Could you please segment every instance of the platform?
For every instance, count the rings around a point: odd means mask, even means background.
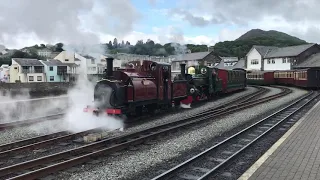
[[[294,180],[298,179],[305,180],[311,180],[320,179],[320,102],[319,102],[310,110],[286,133],[257,161],[238,179],[241,180],[270,180],[268,179],[277,180]]]

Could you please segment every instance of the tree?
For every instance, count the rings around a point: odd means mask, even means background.
[[[113,48],[112,43],[110,40],[109,43],[107,45],[108,49],[112,49]]]
[[[118,47],[118,43],[117,38],[114,38],[113,45],[114,48],[117,48]]]
[[[126,45],[129,46],[130,44],[130,42],[126,41]]]
[[[58,52],[62,52],[63,50],[63,43],[57,43],[55,46],[55,51]]]
[[[47,47],[43,44],[40,44],[41,49],[42,48],[43,48]]]

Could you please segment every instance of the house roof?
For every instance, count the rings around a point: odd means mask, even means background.
[[[240,59],[235,65],[231,66],[224,66],[224,62],[223,60],[221,61],[220,62],[217,66],[215,66],[216,68],[230,70],[237,68],[241,68],[244,69],[245,65],[245,61],[244,59]]]
[[[297,65],[294,66],[294,68],[303,68],[316,67],[320,67],[320,53],[317,53],[310,56],[310,57],[301,63]]]
[[[65,64],[70,67],[78,67],[78,65],[74,63],[62,63]]]
[[[53,59],[49,59],[46,61],[40,61],[43,63],[48,66],[67,66],[67,65],[58,60]]]
[[[171,61],[188,61],[197,60],[201,60],[206,57],[206,56],[210,54],[210,52],[195,52],[197,53],[192,53],[179,55],[175,56],[175,59]]]
[[[314,43],[310,44],[306,44],[295,46],[291,46],[280,48],[274,49],[265,56],[265,58],[285,57],[292,57],[297,56],[306,50],[315,45]]]
[[[20,58],[12,58],[12,60],[16,61],[19,65],[24,66],[44,66],[38,59],[34,59]]]
[[[253,48],[254,48],[258,51],[261,56],[265,57],[267,54],[268,53],[273,50],[277,49],[279,47],[271,46],[264,46],[254,45]]]
[[[235,68],[243,68],[244,70],[245,66],[245,59],[241,59],[233,66],[233,70]]]
[[[219,57],[223,60],[225,61],[223,62],[233,62],[238,61],[238,57]]]

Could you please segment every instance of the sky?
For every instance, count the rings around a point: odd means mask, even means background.
[[[105,43],[115,38],[135,44],[139,40],[151,39],[160,44],[171,42],[213,45],[221,41],[234,40],[251,29],[275,30],[284,32],[310,42],[316,43],[320,42],[320,1],[316,0],[196,0],[79,0],[1,0],[0,7],[0,43],[9,48],[21,48],[41,43],[52,44],[59,42],[74,44],[90,44]]]

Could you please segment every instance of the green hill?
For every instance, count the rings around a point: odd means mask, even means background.
[[[237,39],[233,41],[226,41],[215,44],[214,49],[220,56],[231,56],[244,57],[249,50],[250,50],[253,45],[276,46],[280,47],[296,45],[299,45],[307,43],[307,42],[296,37],[289,35],[285,33],[273,30],[267,31],[266,31],[259,29],[252,29],[246,33],[241,36]]]

